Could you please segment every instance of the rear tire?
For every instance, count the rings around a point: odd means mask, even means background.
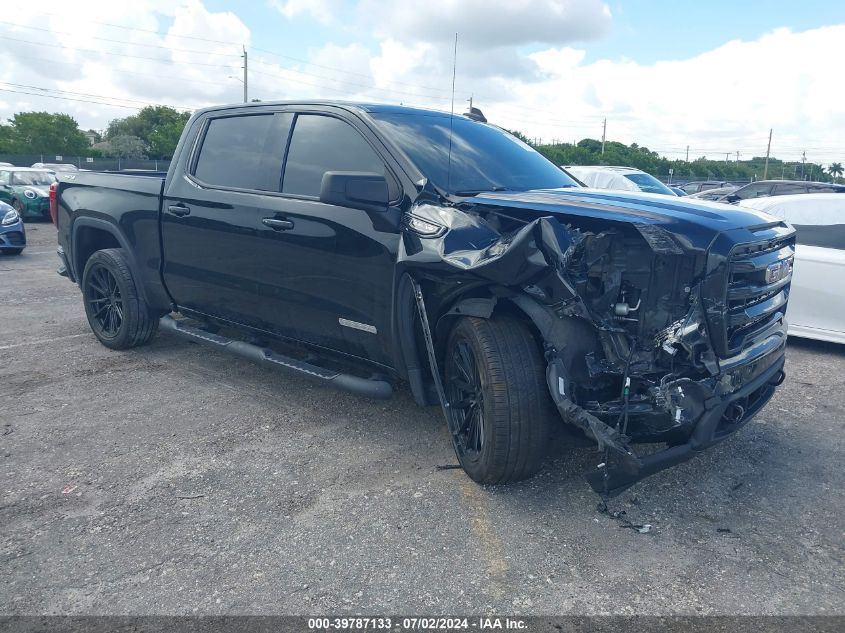
[[[540,469],[548,442],[553,409],[545,378],[545,366],[537,340],[524,322],[511,318],[488,320],[468,316],[457,322],[448,340],[444,365],[445,385],[452,427],[460,431],[452,435],[453,445],[460,464],[471,478],[480,484],[500,484],[528,478]]]
[[[90,327],[100,342],[107,347],[118,350],[136,347],[148,343],[158,328],[158,319],[151,311],[141,295],[126,258],[125,252],[121,249],[103,249],[92,254],[85,266],[81,284],[86,313]]]

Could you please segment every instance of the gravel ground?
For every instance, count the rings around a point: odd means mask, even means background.
[[[798,341],[789,344],[786,382],[766,409],[740,433],[692,461],[649,478],[609,504],[632,522],[653,526],[643,534],[596,510],[597,500],[579,474],[598,460],[593,448],[558,448],[541,475],[515,486],[482,488],[457,471],[436,469],[455,461],[439,411],[418,408],[404,391],[386,404],[336,392],[159,333],[149,347],[117,353],[100,346],[88,329],[77,287],[56,275],[55,230],[50,224],[29,224],[30,247],[19,257],[0,257],[0,614],[444,613],[591,614],[844,614],[843,518],[845,479],[842,467],[845,408],[845,347]]]

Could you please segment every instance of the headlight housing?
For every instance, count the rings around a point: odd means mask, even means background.
[[[12,209],[5,214],[0,222],[3,226],[6,226],[14,224],[20,220],[20,217],[17,211]]]
[[[36,191],[29,189],[28,189],[24,191],[24,196],[29,199],[34,199],[38,197],[38,193]]]

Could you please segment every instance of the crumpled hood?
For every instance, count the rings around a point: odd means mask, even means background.
[[[670,233],[687,248],[706,249],[719,233],[781,223],[779,219],[765,213],[724,204],[704,201],[689,201],[664,195],[579,188],[549,190],[537,190],[521,192],[488,192],[466,199],[464,203],[537,211],[540,215],[567,216],[630,223],[640,228],[657,227]]]

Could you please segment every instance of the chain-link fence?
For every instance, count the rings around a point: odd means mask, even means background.
[[[753,179],[745,178],[730,178],[721,176],[703,175],[688,175],[680,176],[665,174],[660,174],[656,176],[661,182],[675,186],[679,186],[683,184],[695,181],[726,182],[740,186],[750,183]]]
[[[112,171],[129,169],[163,171],[167,171],[170,160],[111,158],[97,158],[81,156],[66,156],[51,154],[19,154],[15,155],[7,154],[0,154],[0,162],[7,162],[19,167],[29,167],[36,163],[58,163],[73,164],[79,169],[95,171]]]

